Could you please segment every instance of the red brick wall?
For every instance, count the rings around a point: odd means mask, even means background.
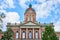
[[[0,40],[2,38],[3,34],[4,33],[0,33]]]

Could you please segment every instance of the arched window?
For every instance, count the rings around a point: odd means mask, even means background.
[[[29,32],[29,36],[28,34],[29,38],[32,38],[32,32]]]
[[[18,30],[16,33],[16,38],[18,38]]]
[[[25,32],[23,30],[22,34],[22,38],[25,38]]]
[[[31,15],[31,21],[33,21],[33,17]]]
[[[38,32],[35,33],[35,38],[38,39]]]
[[[30,21],[30,17],[28,15],[28,21]]]

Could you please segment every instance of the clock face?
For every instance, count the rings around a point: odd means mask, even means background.
[[[32,10],[29,10],[30,13],[32,13]]]

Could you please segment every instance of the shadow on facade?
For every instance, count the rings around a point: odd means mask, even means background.
[[[15,39],[18,40],[42,40],[40,39]]]

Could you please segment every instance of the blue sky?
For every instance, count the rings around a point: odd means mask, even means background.
[[[17,23],[22,22],[23,22],[24,18],[24,14],[26,10],[29,6],[30,2],[32,4],[32,8],[35,9],[36,13],[36,19],[38,22],[45,23],[49,23],[53,22],[55,26],[55,30],[58,31],[60,31],[59,28],[60,30],[60,0],[0,0],[0,10],[1,14],[2,12],[6,14],[6,18],[4,20],[4,24],[10,22],[14,23],[15,22],[19,22]]]

